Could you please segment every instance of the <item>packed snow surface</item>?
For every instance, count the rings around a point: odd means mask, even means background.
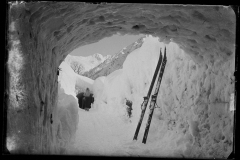
[[[233,126],[233,112],[229,110],[230,105],[231,95],[234,91],[231,82],[233,72],[234,64],[230,61],[223,63],[217,60],[213,63],[197,64],[174,43],[165,44],[160,42],[158,38],[147,36],[144,40],[143,45],[129,54],[124,63],[123,68],[115,71],[106,77],[99,77],[93,82],[88,79],[78,78],[75,77],[69,70],[69,74],[62,78],[62,86],[67,94],[74,96],[74,85],[78,84],[85,88],[87,85],[94,94],[95,101],[90,110],[86,111],[78,108],[78,122],[76,132],[72,137],[72,141],[68,148],[68,154],[87,155],[144,156],[173,157],[225,157],[229,155],[232,150]],[[143,98],[147,93],[158,61],[160,50],[164,53],[165,45],[167,49],[167,62],[161,85],[157,99],[157,104],[160,108],[155,109],[148,136],[147,143],[143,145],[142,140],[149,111],[148,107],[147,109],[138,136],[138,140],[133,142],[133,137],[140,115]],[[128,118],[126,100],[132,101],[132,116]],[[76,98],[70,100],[73,104],[76,112]],[[77,79],[80,83],[75,83]],[[152,90],[154,91],[156,82]]]

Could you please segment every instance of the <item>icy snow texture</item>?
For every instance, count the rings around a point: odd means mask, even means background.
[[[232,149],[233,133],[233,113],[229,111],[229,105],[230,95],[233,91],[233,87],[230,83],[230,78],[232,75],[233,63],[229,61],[220,64],[204,64],[200,66],[194,63],[189,56],[174,43],[167,44],[167,62],[160,90],[158,96],[157,103],[160,108],[155,109],[146,145],[141,143],[148,113],[147,109],[138,137],[138,141],[133,143],[132,139],[141,113],[140,106],[143,101],[142,97],[146,95],[157,63],[160,48],[164,49],[165,45],[156,39],[150,36],[146,38],[142,47],[132,52],[127,58],[123,65],[123,69],[117,70],[106,77],[100,77],[94,81],[93,89],[96,99],[92,109],[88,112],[79,109],[79,116],[80,118],[74,146],[71,149],[71,154],[104,155],[162,156],[183,157],[225,157],[229,155]],[[127,99],[133,101],[133,117],[129,119],[126,115],[126,106],[124,102]]]

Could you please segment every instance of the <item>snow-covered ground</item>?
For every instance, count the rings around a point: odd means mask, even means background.
[[[67,64],[62,64],[62,73],[59,77],[62,98],[59,99],[59,106],[67,106],[72,109],[72,114],[68,115],[76,118],[70,122],[62,117],[61,128],[68,127],[73,129],[64,135],[71,138],[71,143],[67,146],[68,150],[67,154],[82,155],[109,155],[132,156],[144,156],[199,157],[209,157],[214,156],[223,157],[230,153],[231,149],[233,120],[233,112],[229,110],[230,95],[234,91],[230,81],[234,65],[229,61],[222,64],[204,64],[198,65],[174,43],[165,44],[160,42],[157,37],[147,36],[144,40],[143,45],[129,54],[124,63],[123,68],[115,71],[106,77],[99,77],[94,81],[75,74]],[[133,141],[133,136],[140,116],[143,97],[147,94],[158,60],[160,49],[161,47],[163,54],[165,45],[167,49],[167,62],[161,85],[157,99],[157,105],[161,107],[155,109],[146,144],[142,144],[142,140],[148,115],[149,109],[147,108],[139,133],[137,141]],[[95,100],[93,105],[89,112],[78,108],[74,90],[76,84],[84,88],[89,87],[94,94]],[[126,105],[126,100],[132,101],[133,107],[131,119],[127,116]],[[68,104],[62,100],[64,96],[68,97]],[[222,116],[219,120],[219,115]]]

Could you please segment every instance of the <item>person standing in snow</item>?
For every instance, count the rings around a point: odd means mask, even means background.
[[[83,105],[82,101],[84,96],[84,92],[79,92],[76,96],[78,99],[79,108],[83,109],[82,103]]]
[[[90,96],[90,92],[89,88],[86,88],[86,92],[84,93],[84,97],[89,97]]]
[[[86,90],[84,94],[84,97],[82,102],[83,104],[82,105],[84,109],[89,109],[90,108],[88,104],[89,99],[91,94],[89,88],[86,88]]]

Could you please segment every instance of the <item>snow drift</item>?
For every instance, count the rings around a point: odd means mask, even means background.
[[[78,112],[78,107],[79,109],[78,102],[76,97],[75,88],[77,87],[83,90],[84,90],[88,87],[91,91],[92,90],[93,80],[90,79],[86,77],[81,76],[75,73],[72,69],[66,62],[62,62],[60,66],[60,73],[58,79],[59,84],[58,87],[58,100],[57,107],[54,112],[53,122],[54,121],[55,121],[54,126],[53,135],[56,135],[56,142],[60,148],[60,152],[63,153],[67,153],[67,148],[68,150],[69,146],[74,139],[78,124],[79,119]]]

